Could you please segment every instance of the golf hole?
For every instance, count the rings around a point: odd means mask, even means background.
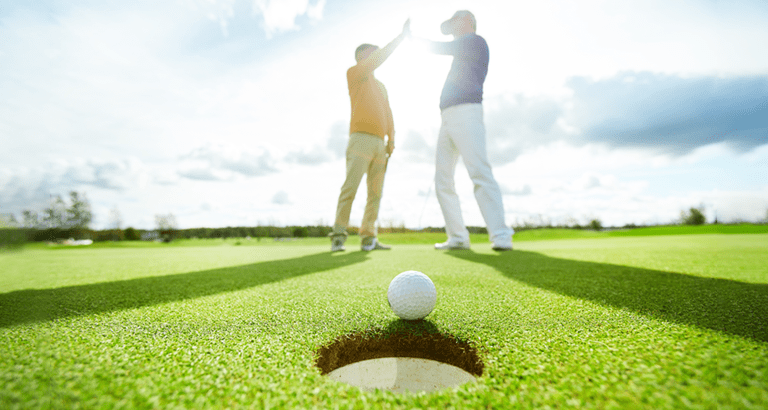
[[[322,374],[333,380],[342,382],[368,390],[380,389],[401,393],[408,391],[413,393],[426,392],[456,387],[465,383],[475,381],[477,376],[482,376],[483,364],[475,348],[468,343],[440,333],[424,333],[408,331],[387,334],[355,333],[339,337],[328,345],[320,348],[317,353],[316,364]]]

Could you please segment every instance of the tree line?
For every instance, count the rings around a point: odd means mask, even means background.
[[[323,237],[332,231],[332,227],[326,226],[289,226],[285,227],[269,226],[251,227],[198,228],[160,231],[155,229],[138,229],[130,227],[123,229],[108,229],[100,230],[84,229],[48,228],[40,229],[28,228],[4,229],[13,232],[19,237],[29,242],[55,242],[70,239],[90,239],[95,242],[114,241],[158,240],[167,242],[178,239],[202,239],[253,238],[291,238]]]
[[[69,204],[59,195],[52,197],[49,206],[44,209],[41,213],[28,209],[22,211],[22,220],[20,223],[21,227],[35,229],[52,229],[54,228],[68,230],[88,230],[89,226],[93,219],[93,215],[90,204],[85,194],[72,191],[69,194]]]
[[[49,205],[40,212],[27,209],[22,212],[20,221],[12,214],[0,214],[0,247],[8,247],[19,246],[25,242],[56,242],[68,239],[89,239],[95,242],[106,241],[117,241],[156,240],[168,242],[177,239],[272,238],[294,238],[325,237],[332,232],[332,227],[320,224],[312,226],[240,226],[232,227],[179,229],[175,217],[172,213],[155,215],[156,229],[122,228],[122,219],[117,209],[112,210],[112,228],[100,230],[89,229],[94,216],[90,204],[85,193],[71,191],[66,201],[61,195],[52,196]],[[553,226],[542,219],[538,223],[526,222],[514,227],[518,231],[540,228],[561,228],[603,230],[600,219],[593,219],[586,225]],[[688,225],[700,225],[706,223],[703,206],[696,208],[692,207],[687,211],[682,211],[678,223]],[[417,232],[391,223],[389,227],[379,227],[379,233],[390,233]],[[422,232],[445,232],[444,227],[428,227],[417,231]],[[488,232],[485,227],[467,227],[471,233],[484,234]],[[350,235],[358,235],[358,227],[349,227],[347,230]],[[630,223],[623,228],[634,228],[639,226]],[[719,223],[715,217],[714,223]]]

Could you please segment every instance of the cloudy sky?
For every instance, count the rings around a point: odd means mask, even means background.
[[[353,50],[361,43],[387,44],[410,16],[415,35],[436,40],[450,40],[439,33],[439,24],[458,9],[470,9],[478,18],[478,33],[488,40],[491,55],[484,103],[489,155],[503,193],[508,223],[543,220],[566,224],[600,218],[604,225],[666,223],[678,218],[681,210],[704,205],[708,219],[761,221],[768,210],[768,5],[765,1],[680,0],[490,1],[202,0],[146,1],[76,0],[6,0],[0,8],[0,213],[20,215],[23,209],[43,210],[52,195],[85,192],[93,207],[95,228],[109,227],[117,209],[125,227],[154,228],[154,215],[173,213],[181,228],[332,223],[345,168],[343,156],[348,135],[349,103],[345,72],[354,63]],[[389,165],[380,215],[381,225],[443,226],[433,187],[435,142],[440,121],[438,99],[451,57],[429,55],[406,42],[375,74],[388,88],[397,131],[397,148]],[[483,225],[465,169],[460,165],[456,176],[467,224]],[[353,208],[352,225],[360,224],[365,198],[362,188]]]

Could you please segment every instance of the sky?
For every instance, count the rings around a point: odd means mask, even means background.
[[[507,223],[585,224],[596,217],[606,226],[673,223],[690,207],[702,207],[709,222],[761,221],[768,217],[768,5],[765,1],[680,0],[490,1],[184,0],[170,2],[93,0],[4,1],[0,11],[0,214],[20,216],[23,210],[42,211],[56,194],[66,197],[71,190],[85,193],[94,211],[93,228],[155,228],[155,216],[173,213],[180,228],[238,226],[332,224],[343,179],[350,112],[345,71],[354,64],[354,49],[363,42],[384,46],[396,36],[410,17],[414,36],[447,42],[438,25],[459,9],[470,9],[478,20],[478,32],[490,45],[490,61],[483,102],[490,162],[502,191]],[[413,42],[404,42],[375,74],[387,87],[396,127],[396,149],[389,163],[378,224],[414,228],[445,225],[433,189],[435,146],[440,123],[439,96],[452,57],[431,55]],[[484,226],[465,167],[458,165],[456,179],[466,224]],[[363,183],[353,206],[350,224],[359,226],[367,194]]]

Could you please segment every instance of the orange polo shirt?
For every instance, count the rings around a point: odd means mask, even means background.
[[[378,136],[384,139],[386,134],[392,136],[394,132],[394,124],[386,90],[383,84],[374,77],[372,71],[368,71],[363,65],[358,64],[350,68],[347,72],[347,76],[351,105],[350,133],[361,132]]]

